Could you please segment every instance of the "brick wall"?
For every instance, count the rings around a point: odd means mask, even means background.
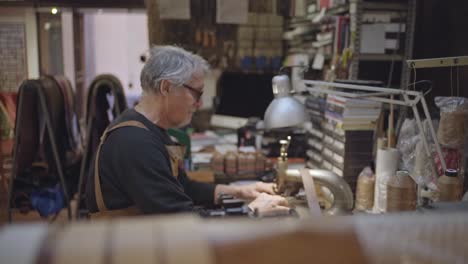
[[[23,80],[27,78],[26,50],[25,35],[25,27],[24,23],[18,22],[1,22],[0,25],[0,91],[17,91],[19,85]]]

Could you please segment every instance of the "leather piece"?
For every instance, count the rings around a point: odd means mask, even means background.
[[[95,153],[101,136],[111,121],[108,116],[107,112],[110,106],[106,96],[110,94],[114,96],[114,106],[112,110],[113,116],[115,118],[127,109],[127,105],[124,90],[120,81],[115,76],[108,74],[102,74],[104,75],[99,75],[94,79],[89,87],[87,97],[86,120],[86,124],[90,124],[90,120],[93,124],[93,129],[90,134],[91,140],[90,148],[91,153]]]
[[[65,101],[62,93],[56,81],[50,76],[42,76],[40,79],[44,93],[47,107],[47,110],[50,117],[51,125],[57,145],[57,149],[60,160],[63,165],[67,164],[66,157],[66,152],[71,149],[67,144],[68,140],[68,136],[65,115]],[[56,163],[53,155],[51,143],[46,133],[44,136],[43,148],[46,156],[46,160],[51,170],[55,171],[57,169],[49,165]],[[45,115],[47,113],[40,113],[41,115]]]
[[[19,140],[16,151],[16,158],[15,162],[18,169],[16,174],[21,175],[26,170],[30,168],[36,157],[39,147],[39,115],[38,92],[42,84],[37,80],[26,80],[20,85],[18,94],[17,117],[15,124],[15,140]]]

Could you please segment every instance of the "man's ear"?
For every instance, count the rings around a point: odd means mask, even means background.
[[[168,94],[170,90],[171,84],[170,82],[166,80],[162,80],[160,84],[160,94],[164,96],[168,95]]]

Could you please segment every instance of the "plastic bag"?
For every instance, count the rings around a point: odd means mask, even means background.
[[[46,217],[50,215],[58,213],[64,206],[64,199],[59,183],[53,188],[48,188],[37,191],[32,192],[31,197],[31,203],[33,208],[39,212],[42,217]]]
[[[450,148],[463,148],[466,139],[466,135],[468,132],[467,122],[468,116],[468,99],[461,97],[435,97],[435,103],[440,109],[440,124],[437,133],[438,140],[441,145]]]
[[[411,171],[410,172],[413,178],[418,184],[423,183],[429,183],[432,179],[431,174],[432,176],[431,160],[430,162],[431,157],[427,155],[424,145],[422,141],[419,141],[416,146],[415,150],[415,154],[413,170]]]
[[[418,185],[426,185],[434,181],[434,177],[432,167],[432,162],[430,158],[436,156],[434,141],[431,136],[429,119],[422,122],[423,128],[430,150],[431,155],[428,157],[423,141],[420,140],[422,138],[415,119],[406,119],[403,123],[398,141],[397,147],[400,153],[400,169],[409,171],[412,177]],[[437,130],[438,124],[437,120],[432,120],[432,124],[435,130]]]
[[[404,170],[412,171],[414,164],[414,158],[416,146],[419,140],[419,130],[415,119],[405,119],[402,125],[399,136],[397,144],[397,148],[400,153],[400,168]]]

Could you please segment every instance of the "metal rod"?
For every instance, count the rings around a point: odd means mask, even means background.
[[[388,88],[384,88],[371,86],[359,85],[347,84],[331,82],[327,82],[310,80],[303,80],[304,85],[314,85],[325,86],[341,88],[348,89],[352,89],[365,91],[378,92],[387,92],[391,94],[401,94],[399,95],[405,94],[413,96],[416,96],[420,94],[420,92],[414,91],[403,90]]]
[[[436,133],[434,128],[432,122],[429,122],[429,126],[431,135],[433,140],[434,140],[436,149],[438,155],[444,172],[447,168],[445,160],[443,156],[441,148],[439,142],[438,142]],[[425,100],[423,96],[421,99],[421,103],[423,107],[424,112],[426,117],[426,119],[430,120],[430,114]],[[436,177],[438,176],[436,173]]]
[[[81,203],[82,195],[82,188],[87,170],[86,170],[89,157],[93,155],[90,153],[91,143],[91,135],[93,127],[93,119],[94,118],[90,117],[88,122],[86,140],[83,153],[80,169],[80,174],[78,184],[77,204],[76,213],[76,219],[80,219],[80,214],[79,212]]]
[[[415,117],[418,127],[419,127],[421,139],[424,145],[426,151],[426,155],[429,157],[432,157],[432,154],[430,150],[426,135],[424,131],[421,119],[416,105],[412,106],[413,113]],[[432,165],[431,167],[434,175],[437,175],[437,173],[435,169],[436,168],[435,164],[434,159],[430,158],[431,163]],[[437,139],[434,140],[437,141]]]
[[[356,98],[364,98],[372,96],[385,96],[391,94],[391,93],[387,92],[377,92],[373,93],[357,94],[353,97]],[[399,94],[397,93],[393,93],[394,94]]]
[[[91,98],[90,96],[91,101],[89,105],[90,106],[87,110],[87,115],[85,115],[85,118],[88,118],[86,127],[87,129],[85,137],[86,139],[82,160],[80,168],[80,173],[78,185],[78,198],[76,212],[76,219],[80,219],[80,210],[82,195],[82,187],[83,187],[86,175],[88,159],[92,158],[94,153],[91,152],[92,137],[91,135],[94,128],[94,120],[96,113],[96,99],[98,91],[97,87],[100,87],[102,83],[109,85],[109,87],[113,87],[112,83],[109,84],[109,81],[105,80],[101,80],[94,85],[91,89],[92,89]],[[115,94],[114,95],[114,104],[117,102]]]
[[[444,67],[463,66],[467,66],[468,64],[468,56],[460,56],[456,57],[452,57],[432,58],[426,59],[410,60],[406,60],[408,67],[417,69],[420,68],[433,68]]]
[[[313,87],[315,88],[308,88],[309,92],[316,92],[330,94],[338,95],[351,98],[356,98],[355,95],[357,94],[351,93],[338,91]],[[367,100],[380,102],[385,103],[402,105],[403,106],[408,106],[408,103],[405,102],[400,100],[376,97],[366,97],[368,98],[363,98],[363,100]],[[417,103],[416,97],[414,100],[410,100],[409,102],[411,105]]]

